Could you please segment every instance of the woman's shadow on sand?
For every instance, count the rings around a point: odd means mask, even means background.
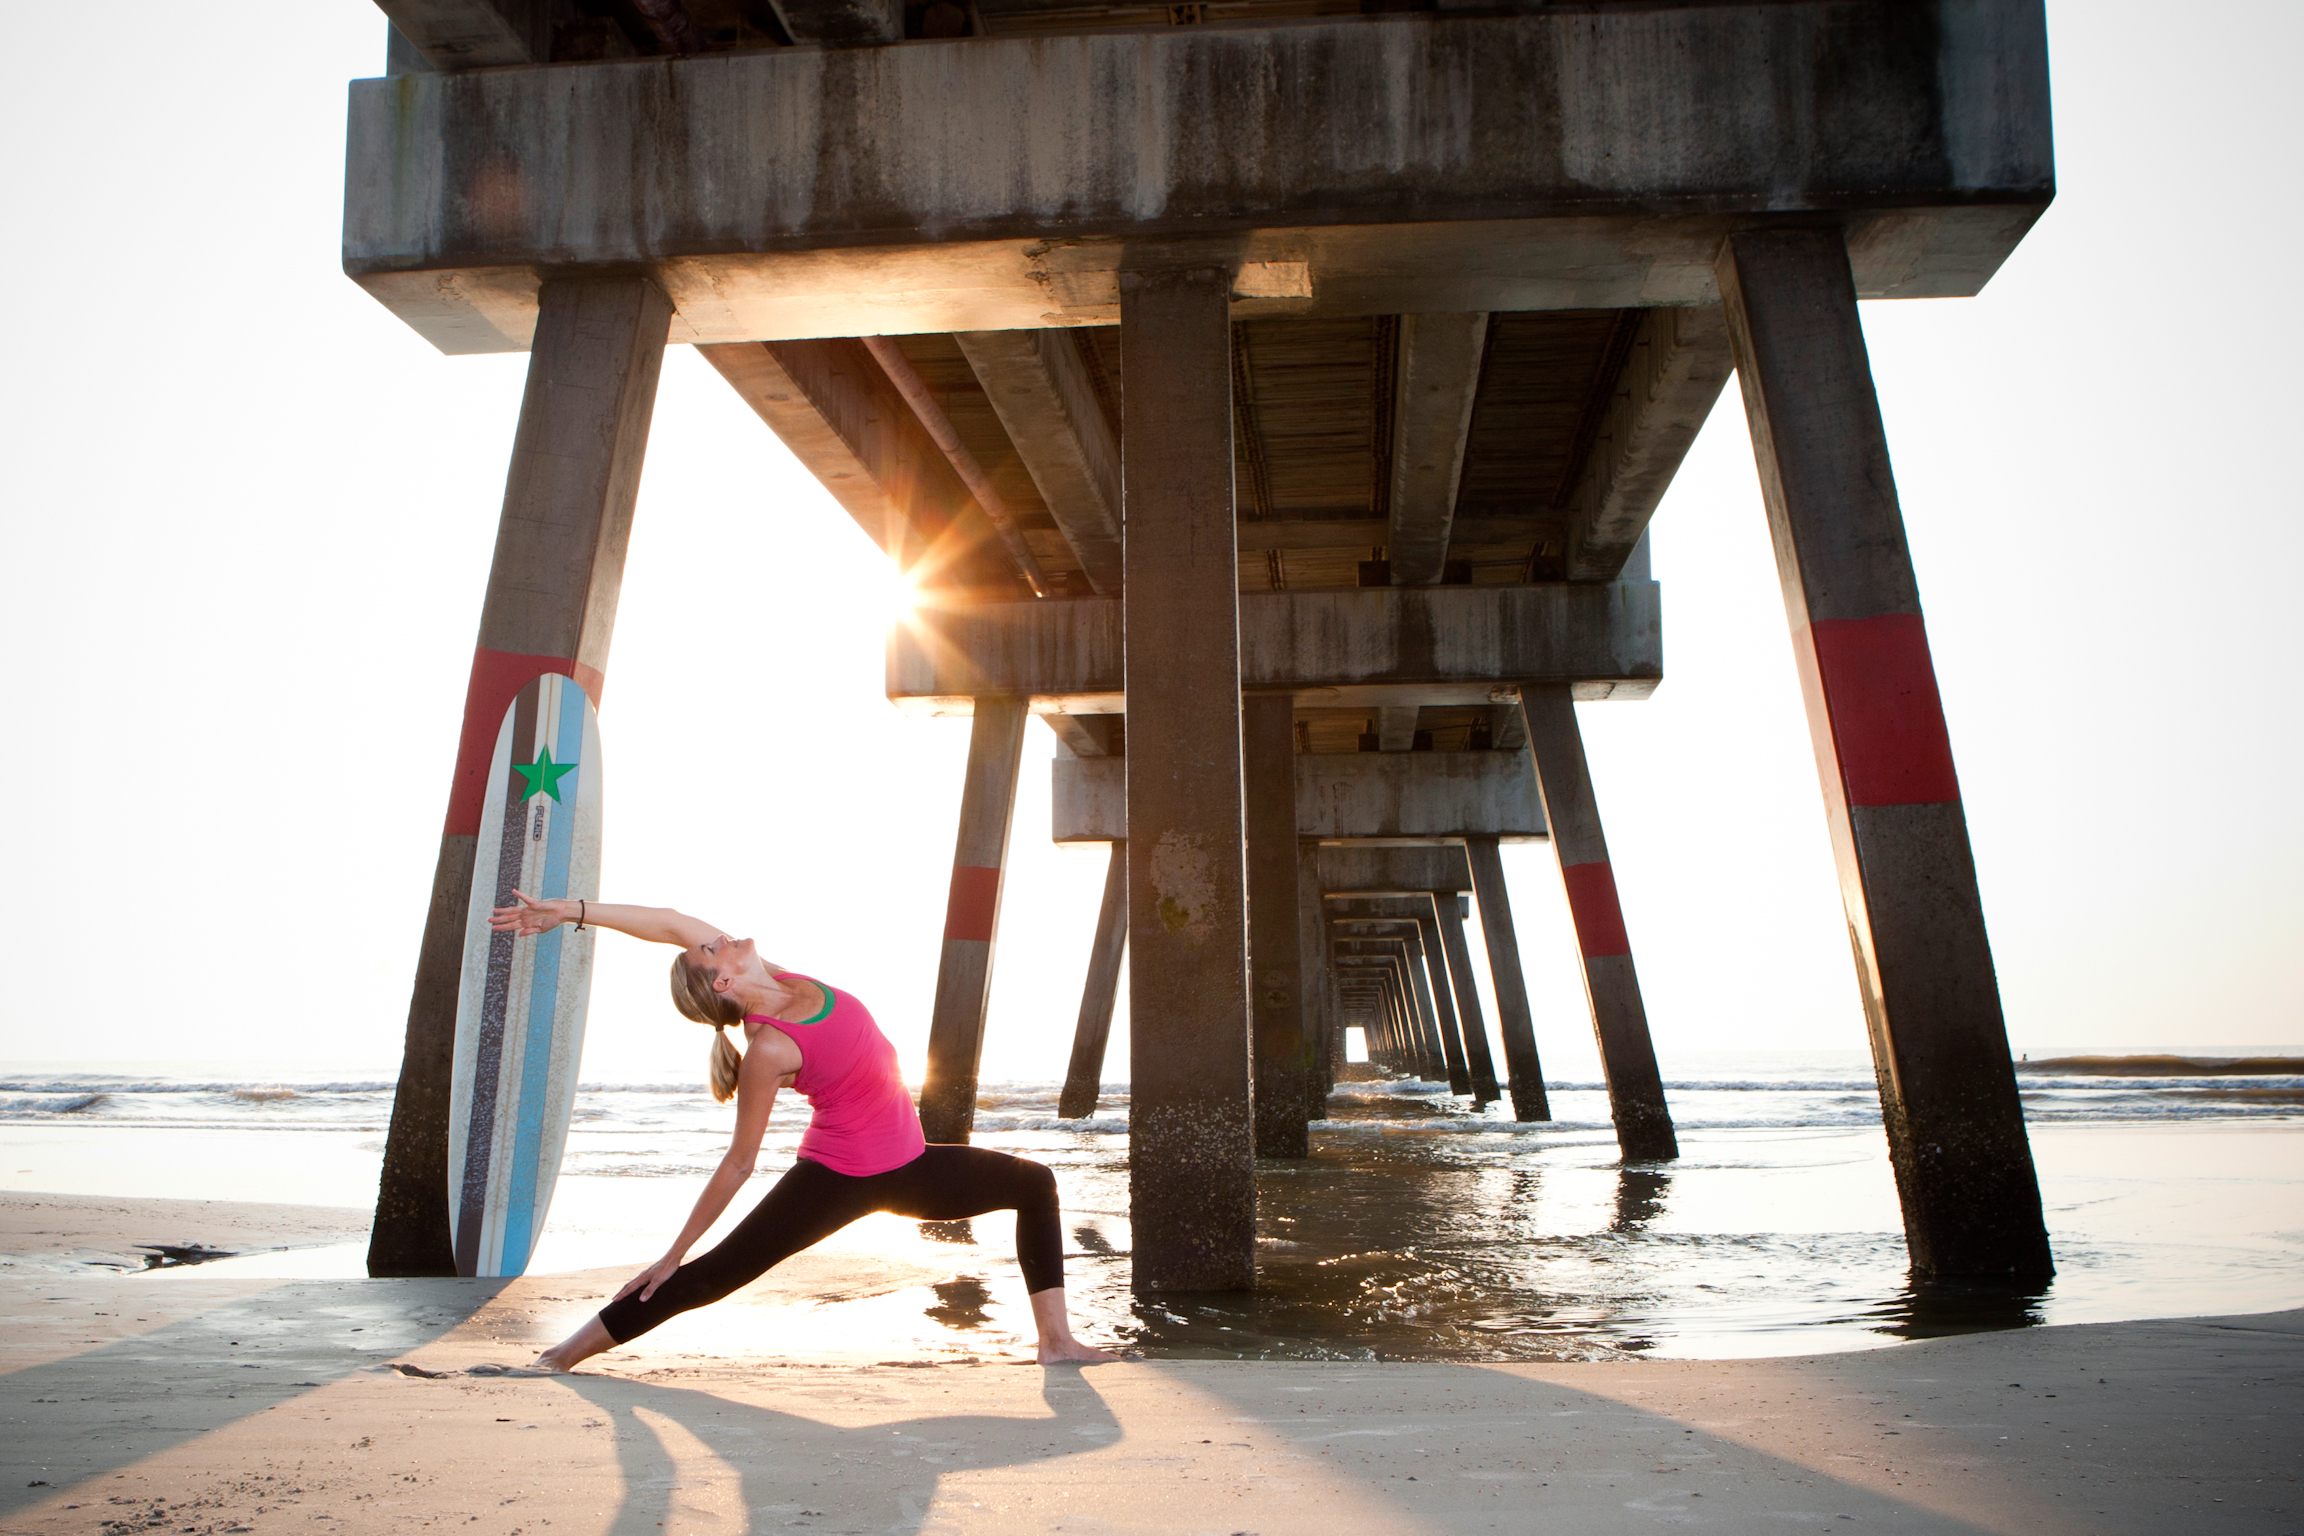
[[[565,1384],[601,1411],[613,1424],[624,1498],[608,1528],[609,1536],[660,1536],[665,1531],[747,1533],[757,1529],[811,1528],[835,1532],[927,1532],[940,1483],[950,1471],[1037,1465],[1110,1444],[1121,1435],[1121,1425],[1078,1367],[1045,1369],[1039,1392],[1045,1415],[953,1414],[867,1420],[873,1407],[914,1408],[933,1381],[908,1381],[901,1395],[862,1373],[808,1372],[773,1390],[792,1409],[769,1409],[706,1390],[588,1374],[564,1376]],[[827,1418],[811,1418],[796,1405],[806,1399],[824,1404]]]

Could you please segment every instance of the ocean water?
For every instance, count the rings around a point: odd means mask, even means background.
[[[1259,1167],[1260,1286],[1250,1294],[1138,1301],[1129,1291],[1126,1089],[1114,1084],[1087,1121],[1056,1118],[1056,1084],[987,1084],[980,1098],[976,1142],[1048,1162],[1066,1197],[1068,1287],[1083,1336],[1171,1355],[1359,1359],[1498,1359],[1753,1355],[1854,1348],[1979,1328],[2304,1306],[2304,1076],[2111,1078],[2023,1069],[2020,1081],[2060,1273],[2026,1294],[1912,1286],[1869,1063],[1862,1055],[1723,1053],[1665,1063],[1681,1158],[1627,1167],[1617,1157],[1600,1083],[1551,1083],[1554,1121],[1524,1126],[1429,1083],[1395,1079],[1339,1085],[1307,1160]],[[0,1189],[360,1206],[372,1198],[392,1096],[388,1074],[331,1068],[264,1078],[221,1065],[178,1064],[145,1072],[0,1065]],[[560,1184],[531,1272],[576,1274],[639,1267],[661,1251],[724,1149],[732,1114],[691,1083],[596,1083],[581,1089]],[[825,1357],[1013,1353],[1029,1335],[1009,1221],[999,1216],[936,1226],[873,1216],[830,1241],[830,1251],[875,1254],[944,1276],[837,1301],[745,1310],[747,1346]],[[226,1260],[221,1267],[285,1275],[360,1274],[359,1243]],[[761,1178],[786,1167],[806,1119],[806,1105],[786,1094],[771,1120]],[[659,1347],[727,1347],[727,1323],[697,1314],[651,1336]]]

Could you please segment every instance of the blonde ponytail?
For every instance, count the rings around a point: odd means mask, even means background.
[[[740,1006],[726,995],[713,991],[710,972],[691,966],[684,951],[673,956],[670,972],[671,997],[676,1010],[687,1018],[716,1030],[709,1060],[708,1081],[715,1100],[725,1103],[736,1095],[741,1055],[724,1030],[744,1020]]]
[[[715,1028],[708,1069],[710,1091],[717,1102],[726,1103],[736,1096],[741,1057],[723,1025]]]

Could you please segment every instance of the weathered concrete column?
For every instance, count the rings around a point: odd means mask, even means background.
[[[1300,952],[1307,974],[1304,994],[1310,1063],[1306,1110],[1309,1119],[1325,1118],[1327,1100],[1334,1090],[1337,1065],[1344,1060],[1343,1019],[1338,984],[1324,929],[1324,903],[1317,870],[1317,841],[1299,839],[1297,846],[1298,868],[1298,925]]]
[[[1414,1074],[1415,1068],[1409,1007],[1395,971],[1387,966],[1377,972],[1387,1009],[1386,1055],[1383,1063],[1388,1070]]]
[[[1532,1018],[1496,837],[1470,837],[1465,840],[1497,1001],[1508,1076],[1508,1090],[1517,1120],[1527,1122],[1549,1121],[1551,1117],[1533,1032]]]
[[[929,1142],[966,1143],[971,1134],[1003,879],[1027,710],[1022,698],[976,698],[929,1041],[926,1072],[919,1098],[920,1121]]]
[[[1834,228],[1749,230],[1726,241],[1717,265],[1811,728],[1914,1270],[1925,1277],[2047,1276],[2054,1270],[2012,1066],[1965,819],[1843,239]]]
[[[1426,1050],[1424,1075],[1431,1080],[1449,1083],[1451,1091],[1469,1093],[1469,1083],[1464,1073],[1460,1042],[1454,1037],[1452,1001],[1443,1010],[1443,991],[1434,985],[1431,967],[1433,955],[1424,942],[1420,925],[1411,924],[1402,939],[1404,960],[1426,1028]]]
[[[1296,750],[1292,693],[1244,695],[1242,713],[1256,1155],[1296,1159],[1309,1155],[1308,1112],[1310,1061],[1304,1015],[1305,992],[1299,919]]]
[[[1438,934],[1436,918],[1419,917],[1417,921],[1423,964],[1428,974],[1442,1039],[1451,1092],[1469,1095],[1474,1093],[1467,1054],[1467,1043],[1461,1032],[1447,960]]]
[[[1110,860],[1065,1084],[1061,1093],[1058,1111],[1060,1118],[1085,1118],[1093,1113],[1098,1098],[1126,939],[1126,899],[1127,843],[1116,839],[1111,845]]]
[[[1369,958],[1354,956],[1345,964],[1364,987],[1374,989],[1374,1015],[1368,1026],[1367,1048],[1370,1062],[1388,1071],[1410,1071],[1405,1018],[1392,967]]]
[[[1128,705],[1127,799],[1131,1030],[1131,1208],[1134,1286],[1141,1291],[1247,1289],[1255,1280],[1255,1199],[1248,984],[1228,272],[1203,269],[1122,274],[1124,671]]]
[[[1395,990],[1402,1037],[1400,1069],[1422,1080],[1432,1080],[1422,1011],[1410,985],[1405,962],[1395,958],[1386,971]]]
[[[1551,838],[1566,892],[1621,1154],[1629,1161],[1675,1159],[1677,1148],[1649,1033],[1638,982],[1571,695],[1566,684],[1523,688],[1523,707]]]
[[[479,824],[491,756],[504,711],[523,686],[549,671],[574,677],[597,702],[605,672],[630,526],[672,307],[660,289],[644,278],[546,281],[539,292],[537,324],[464,710],[461,737],[408,1017],[403,1061],[389,1130],[367,1263],[375,1276],[455,1276],[448,1212],[448,1114],[462,948]]]
[[[1501,1098],[1463,927],[1462,898],[1457,892],[1434,892],[1434,898],[1443,953],[1446,957],[1467,1054],[1468,1068],[1476,1104],[1493,1102]]]
[[[1398,990],[1404,1037],[1403,1068],[1425,1081],[1446,1082],[1446,1067],[1428,987],[1424,985],[1415,942],[1404,936],[1360,941],[1385,953],[1387,968]]]

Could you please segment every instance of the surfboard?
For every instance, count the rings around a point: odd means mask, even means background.
[[[453,1249],[459,1275],[493,1277],[522,1275],[543,1227],[561,1164],[580,1064],[595,933],[565,925],[539,937],[515,939],[488,926],[492,908],[511,904],[516,887],[533,897],[597,899],[601,818],[601,751],[596,713],[581,686],[566,676],[547,674],[524,686],[507,710],[496,739],[471,886],[460,982],[451,1088],[448,1188]]]

